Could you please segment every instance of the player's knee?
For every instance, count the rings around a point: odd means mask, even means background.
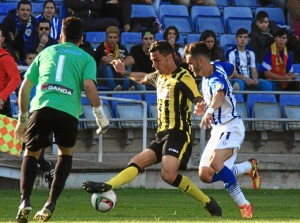
[[[211,174],[209,173],[209,169],[207,168],[200,168],[198,174],[200,180],[205,183],[210,183],[211,181]]]
[[[166,183],[171,184],[175,181],[177,174],[172,174],[164,172],[162,172],[161,175],[161,177]]]

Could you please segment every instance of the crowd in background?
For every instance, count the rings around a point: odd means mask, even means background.
[[[104,88],[98,88],[113,91],[128,90],[153,90],[153,87],[146,87],[132,82],[127,78],[115,72],[110,62],[117,58],[122,60],[129,71],[137,71],[149,73],[154,71],[148,50],[151,44],[156,41],[156,33],[161,32],[163,39],[171,43],[174,49],[174,57],[176,64],[188,69],[183,53],[184,44],[179,44],[179,39],[182,35],[176,26],[163,27],[157,17],[135,20],[131,19],[132,4],[155,4],[155,1],[147,0],[83,0],[62,0],[60,9],[66,10],[64,16],[74,16],[82,18],[85,32],[106,32],[106,39],[95,50],[88,41],[84,38],[80,47],[92,55],[96,61],[98,84]],[[300,63],[300,2],[293,0],[270,0],[266,1],[260,0],[260,6],[270,6],[279,7],[284,10],[288,23],[286,27],[282,27],[269,19],[269,15],[264,10],[256,14],[250,30],[244,29],[239,29],[236,34],[236,45],[227,51],[219,46],[217,34],[212,30],[206,30],[199,35],[199,41],[204,41],[210,50],[210,61],[228,61],[236,66],[236,72],[231,81],[235,90],[299,90],[298,76],[294,74],[293,64]],[[17,3],[17,8],[9,11],[7,15],[2,22],[3,48],[12,55],[18,65],[29,66],[28,58],[33,58],[46,47],[59,43],[62,18],[58,16],[56,2],[52,0],[46,0],[43,5],[44,11],[33,17],[31,1],[22,0]],[[141,44],[128,48],[120,44],[121,32],[141,32]],[[171,0],[164,3],[171,4],[182,4],[187,6],[189,10],[195,5],[212,6],[217,4],[215,0]]]

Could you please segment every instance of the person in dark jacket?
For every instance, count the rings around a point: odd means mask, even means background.
[[[3,33],[6,40],[6,44],[11,45],[19,56],[20,59],[25,55],[23,50],[25,43],[30,37],[32,35],[36,32],[37,23],[35,17],[32,16],[32,6],[30,1],[26,0],[20,0],[17,5],[17,9],[10,10],[8,14],[4,19],[2,23],[3,29]]]
[[[67,8],[70,13],[70,16],[73,16],[78,17],[82,19],[83,23],[84,32],[93,31],[105,31],[107,27],[111,26],[115,26],[119,27],[119,21],[116,19],[112,17],[108,17],[104,18],[99,16],[101,16],[101,12],[103,9],[104,0],[63,0],[64,4]]]

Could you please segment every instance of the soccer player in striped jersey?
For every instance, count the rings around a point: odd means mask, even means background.
[[[192,145],[191,142],[191,112],[193,102],[203,101],[194,78],[188,70],[176,66],[173,55],[174,53],[172,45],[165,41],[157,41],[152,44],[149,50],[151,59],[156,72],[148,74],[141,72],[126,72],[124,64],[121,60],[113,60],[112,63],[116,71],[141,84],[152,84],[157,90],[158,128],[155,138],[147,148],[131,159],[128,166],[116,176],[104,183],[88,181],[84,182],[83,187],[87,192],[91,193],[107,191],[121,186],[134,180],[141,171],[154,164],[161,163],[161,175],[163,180],[167,183],[180,189],[191,196],[203,205],[212,216],[222,216],[221,209],[213,198],[209,197],[205,194],[186,176],[179,174],[177,170],[185,169],[191,154]]]
[[[233,167],[239,150],[244,138],[245,130],[243,122],[240,118],[236,111],[236,101],[234,97],[232,87],[228,79],[228,75],[220,64],[211,64],[207,47],[204,42],[190,43],[185,48],[185,52],[186,60],[189,65],[190,70],[197,76],[202,76],[202,91],[205,102],[197,103],[194,112],[198,115],[204,114],[200,126],[204,128],[212,128],[211,136],[202,155],[199,166],[199,176],[201,180],[207,183],[211,183],[222,180],[224,183],[225,188],[238,206],[240,210],[242,218],[252,218],[253,206],[245,197],[235,177]],[[259,185],[260,181],[257,170],[257,161],[253,158],[239,166],[240,169],[244,168],[244,171],[248,170],[250,174],[254,174],[253,178]]]

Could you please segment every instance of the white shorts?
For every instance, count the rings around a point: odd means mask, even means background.
[[[222,125],[214,126],[211,131],[211,136],[205,148],[200,160],[199,167],[210,166],[210,161],[215,149],[226,149],[230,148],[234,149],[233,154],[229,159],[224,162],[224,166],[225,165],[230,169],[232,168],[236,159],[238,150],[239,150],[243,141],[245,134],[245,128],[243,122],[240,118],[236,118]]]

